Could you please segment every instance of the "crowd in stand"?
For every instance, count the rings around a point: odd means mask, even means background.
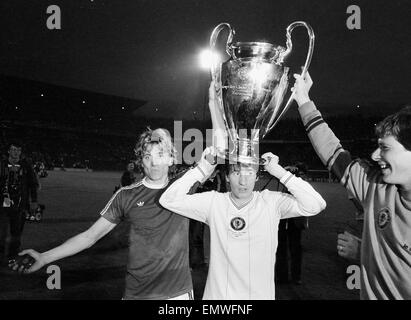
[[[26,150],[34,162],[39,161],[44,162],[47,168],[58,167],[69,167],[92,168],[98,170],[123,170],[124,167],[133,156],[133,150],[129,147],[134,144],[134,134],[144,129],[147,123],[142,119],[136,119],[133,126],[128,126],[128,134],[125,133],[124,125],[122,131],[117,130],[119,126],[119,121],[114,121],[101,130],[97,130],[95,122],[84,119],[83,123],[76,126],[74,122],[59,125],[55,123],[48,126],[44,123],[33,126],[33,122],[28,123],[4,122],[1,128],[0,145],[6,146],[8,140],[17,138],[25,144]],[[265,137],[260,146],[260,152],[275,151],[282,159],[286,159],[291,163],[298,161],[307,162],[309,169],[325,169],[316,155],[298,119],[287,118],[280,121],[278,125]],[[371,153],[375,143],[372,143],[374,126],[378,119],[372,117],[352,116],[341,116],[337,117],[331,117],[328,121],[338,135],[350,149],[354,157],[368,157]],[[196,127],[205,132],[208,123],[202,122],[188,124],[184,122],[184,130],[190,127]],[[172,133],[174,132],[173,121],[160,119],[158,125],[165,127]],[[156,128],[157,124],[154,120],[150,120],[151,126]]]

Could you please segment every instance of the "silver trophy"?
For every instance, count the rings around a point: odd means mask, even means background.
[[[264,138],[267,133],[275,127],[278,122],[286,112],[292,103],[291,90],[287,90],[289,83],[289,68],[285,65],[284,60],[292,50],[291,34],[294,28],[303,26],[308,30],[309,44],[308,52],[302,72],[304,76],[310,64],[314,46],[314,33],[312,29],[306,22],[298,21],[290,24],[286,30],[286,48],[263,42],[232,42],[235,32],[228,23],[222,23],[215,27],[210,38],[210,48],[214,51],[219,33],[226,28],[229,32],[226,44],[226,52],[230,57],[226,62],[213,64],[211,68],[211,74],[214,84],[216,103],[214,112],[222,119],[229,138],[228,148],[223,149],[217,148],[219,157],[235,162],[262,164],[263,160],[259,156],[259,141]]]

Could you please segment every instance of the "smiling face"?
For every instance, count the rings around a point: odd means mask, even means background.
[[[406,190],[411,190],[411,151],[407,150],[393,135],[388,135],[378,139],[378,148],[372,153],[372,159],[377,162],[381,169],[384,183],[395,184],[399,185]]]
[[[230,168],[230,171],[228,176],[228,180],[230,184],[231,189],[231,193],[234,199],[241,200],[246,200],[251,199],[257,177],[257,170],[251,166],[235,165]]]

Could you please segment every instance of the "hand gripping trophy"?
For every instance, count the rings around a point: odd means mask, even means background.
[[[289,69],[283,62],[292,50],[291,34],[294,28],[303,26],[308,30],[309,42],[308,52],[302,73],[305,74],[310,64],[314,46],[314,33],[312,29],[306,22],[298,21],[290,24],[286,30],[286,48],[263,42],[232,42],[235,32],[228,23],[221,23],[214,28],[210,38],[210,48],[214,51],[219,33],[227,27],[229,33],[226,44],[226,51],[230,58],[222,63],[214,62],[211,68],[211,75],[214,83],[213,94],[215,98],[215,104],[209,107],[212,117],[222,119],[226,131],[228,135],[228,145],[221,146],[221,143],[216,145],[218,157],[234,162],[239,162],[257,164],[261,164],[265,161],[259,157],[258,147],[260,139],[264,138],[267,133],[273,129],[292,104],[291,90],[287,91],[289,80]]]

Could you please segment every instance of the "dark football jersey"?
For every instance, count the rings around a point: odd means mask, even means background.
[[[192,290],[192,280],[189,266],[188,249],[188,219],[163,208],[157,201],[167,186],[159,188],[149,184],[144,179],[136,183],[118,190],[113,196],[102,211],[100,215],[116,225],[123,220],[130,222],[129,247],[129,254],[126,279],[125,299],[165,299],[177,296]]]

